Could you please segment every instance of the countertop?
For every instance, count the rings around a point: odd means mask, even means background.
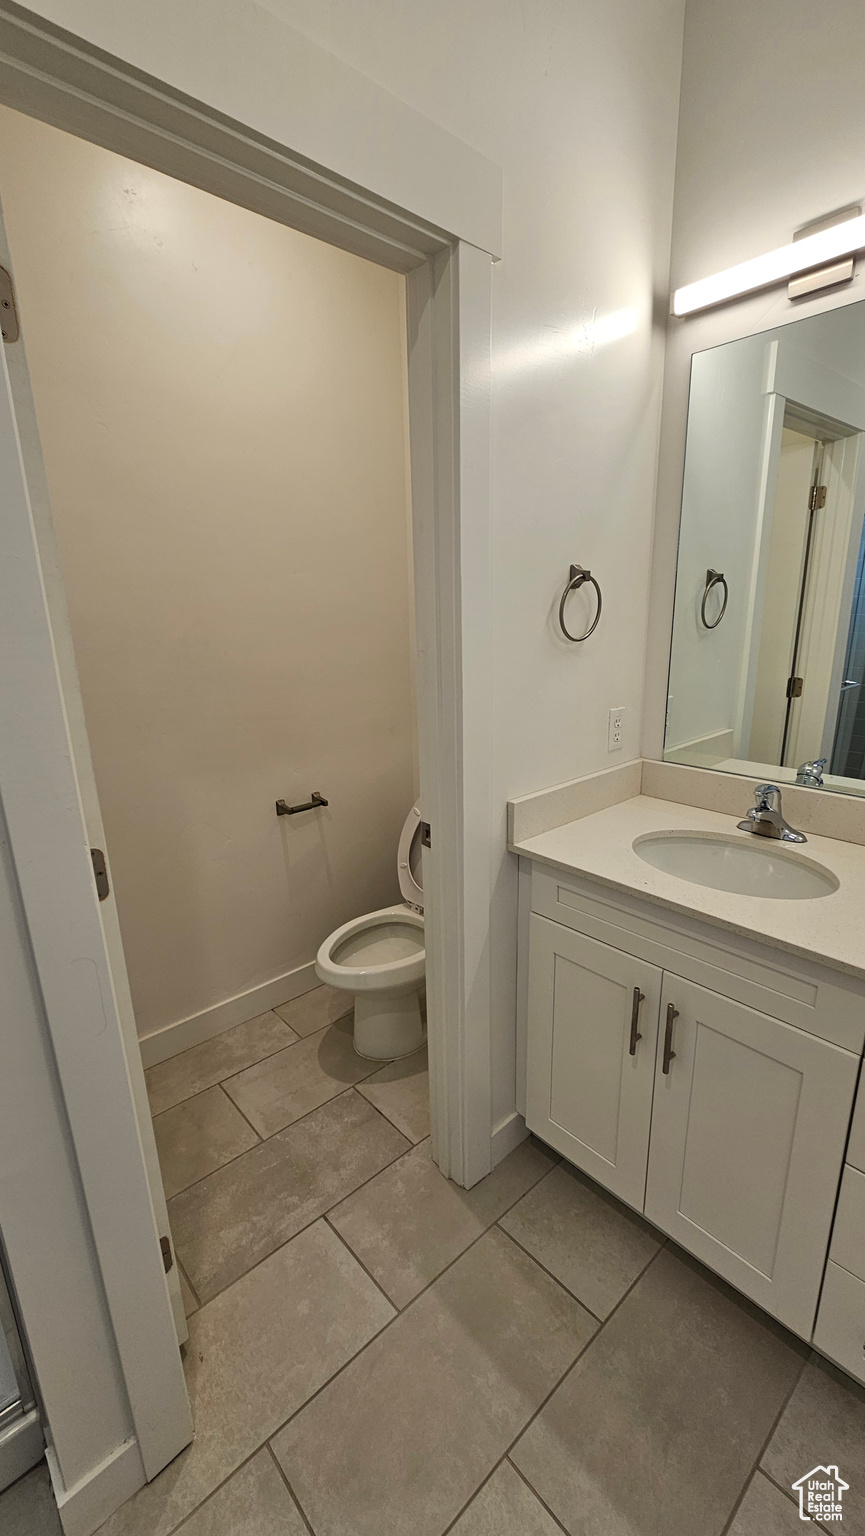
[[[670,910],[677,911],[865,980],[865,846],[812,835],[804,845],[764,843],[772,852],[812,861],[829,870],[840,882],[838,890],[818,898],[786,899],[745,896],[686,881],[650,866],[633,851],[633,840],[647,834],[674,831],[692,831],[757,841],[753,834],[739,830],[731,816],[638,794],[585,817],[508,846],[523,857],[575,873],[609,888],[640,897]]]

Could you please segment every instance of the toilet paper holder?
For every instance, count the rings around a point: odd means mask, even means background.
[[[276,801],[276,816],[293,815],[319,807],[325,807],[329,804],[328,800],[318,792],[312,792],[310,800],[302,804],[289,806],[283,798]]]

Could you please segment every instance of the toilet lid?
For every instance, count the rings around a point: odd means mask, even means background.
[[[399,842],[398,853],[398,877],[401,894],[405,902],[423,912],[423,892],[421,854],[421,821],[419,801],[412,808],[406,819]]]

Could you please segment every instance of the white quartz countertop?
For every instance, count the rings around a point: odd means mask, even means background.
[[[771,842],[763,845],[794,858],[800,856],[829,870],[841,882],[836,892],[816,898],[782,899],[739,895],[696,884],[650,866],[633,850],[633,840],[654,833],[691,831],[756,841],[754,835],[737,829],[735,817],[664,800],[638,795],[579,819],[510,845],[513,852],[718,926],[865,979],[865,846],[811,835],[803,846]]]

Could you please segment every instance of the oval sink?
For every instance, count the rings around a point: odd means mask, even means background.
[[[833,893],[841,884],[832,873],[798,853],[782,852],[777,844],[755,838],[728,838],[707,833],[675,832],[644,835],[633,842],[633,848],[640,858],[655,868],[683,880],[720,890],[742,895],[791,900],[819,898]]]

